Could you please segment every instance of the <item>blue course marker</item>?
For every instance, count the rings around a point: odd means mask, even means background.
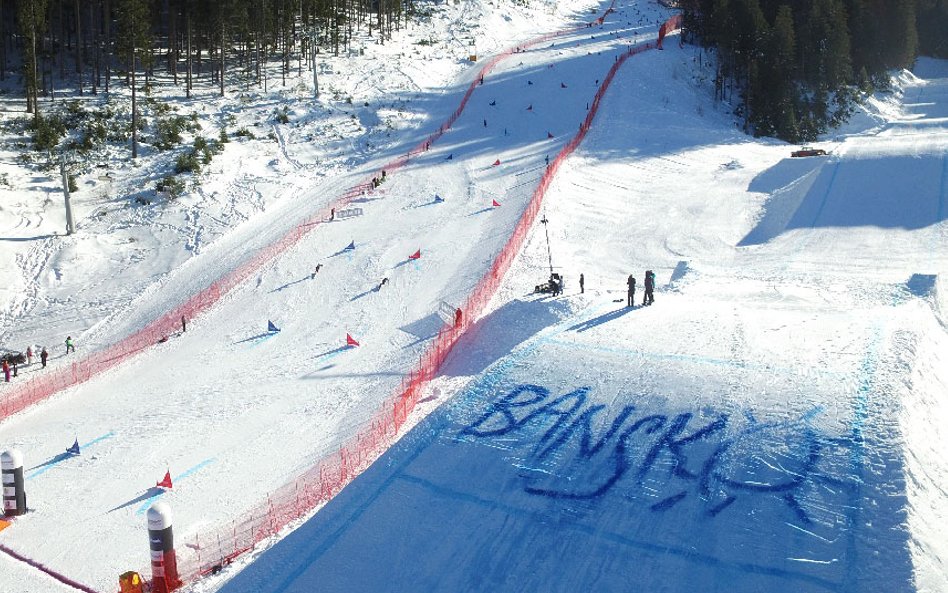
[[[58,455],[50,461],[40,467],[26,478],[28,481],[45,473],[57,465],[76,456],[71,451],[72,447],[67,451]],[[80,449],[85,449],[114,436],[114,432],[109,432],[84,444],[80,445]]]
[[[189,477],[201,469],[215,461],[215,458],[209,458],[190,468],[184,472],[172,478],[172,483],[178,482]],[[163,491],[145,500],[142,504],[136,511],[135,515],[141,515],[145,513],[155,501],[165,494],[167,492],[163,490]]]

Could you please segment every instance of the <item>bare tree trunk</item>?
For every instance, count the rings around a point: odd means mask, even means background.
[[[104,18],[105,34],[104,38],[105,48],[104,64],[105,68],[105,92],[108,93],[110,86],[110,74],[111,76],[110,66],[112,54],[111,47],[111,28],[110,23],[111,19],[110,0],[105,0]]]
[[[97,0],[95,3],[89,1],[89,22],[90,30],[87,39],[92,39],[93,49],[93,68],[91,80],[92,90],[92,94],[96,95],[97,91],[99,72],[99,48],[98,37],[93,33],[96,30],[95,9],[99,4]]]
[[[2,8],[3,4],[2,0],[0,0],[0,81],[6,80],[7,56],[6,48],[7,46],[7,38],[5,28],[5,21],[3,18]]]
[[[191,97],[193,75],[192,66],[192,51],[191,40],[192,36],[191,29],[191,14],[190,7],[186,7],[186,14],[187,44],[186,50],[187,54],[186,77],[186,94],[187,98]]]
[[[224,84],[225,62],[225,44],[226,40],[225,33],[225,19],[222,11],[220,22],[220,94],[223,98],[225,94]]]
[[[138,115],[136,97],[136,65],[135,67],[136,61],[135,50],[133,49],[131,57],[131,75],[132,97],[132,158],[136,159],[138,155],[137,144],[137,135]]]
[[[81,13],[80,11],[79,0],[74,0],[75,24],[76,28],[75,49],[76,70],[78,81],[78,92],[81,96],[83,93],[83,75],[82,52],[81,29]]]

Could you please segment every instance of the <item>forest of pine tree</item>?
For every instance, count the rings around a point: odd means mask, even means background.
[[[717,50],[715,89],[718,98],[736,103],[746,131],[762,136],[774,136],[793,142],[809,140],[848,119],[859,93],[888,85],[889,69],[910,67],[920,53],[938,57],[948,57],[948,0],[712,0],[680,0],[687,40]]]
[[[414,0],[0,0],[0,81],[20,82],[28,113],[32,114],[37,128],[42,121],[40,98],[67,95],[108,93],[112,85],[121,84],[132,88],[132,111],[135,113],[135,88],[156,84],[155,75],[161,73],[162,84],[180,85],[190,96],[196,77],[203,77],[225,93],[225,80],[234,80],[233,74],[257,84],[267,84],[261,65],[277,59],[281,65],[276,75],[285,85],[287,74],[313,64],[314,53],[326,52],[337,55],[348,50],[355,30],[362,30],[383,43],[415,14]],[[136,122],[130,127],[133,135],[139,130]]]

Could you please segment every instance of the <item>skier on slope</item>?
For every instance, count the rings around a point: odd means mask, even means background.
[[[651,305],[654,301],[653,291],[654,287],[654,273],[650,270],[645,271],[645,292],[643,300],[643,305]]]
[[[10,382],[11,372],[10,366],[8,362],[4,359],[0,365],[4,374],[5,382]]]
[[[44,369],[46,367],[47,361],[49,355],[48,352],[44,346],[41,351],[40,355],[42,366]]]
[[[31,344],[29,347],[28,345],[26,352],[27,360],[27,364],[30,365],[32,364],[33,352]]]
[[[634,299],[636,280],[633,275],[630,274],[627,280],[628,291],[627,294],[627,307],[634,307]]]
[[[66,350],[66,354],[69,354],[71,352],[75,353],[75,346],[71,336],[67,336],[66,340],[65,341]]]
[[[581,290],[581,294],[585,293],[584,292],[584,275],[585,274],[581,273],[579,279],[579,285]]]

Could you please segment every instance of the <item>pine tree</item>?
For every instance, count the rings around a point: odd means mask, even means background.
[[[39,122],[40,114],[38,102],[38,52],[42,43],[41,38],[46,28],[47,0],[18,0],[17,7],[17,18],[23,38],[23,59],[24,76],[27,98],[27,113],[34,113],[34,122]]]
[[[143,51],[151,47],[151,39],[149,26],[150,20],[150,12],[147,0],[116,0],[116,13],[118,22],[117,43],[119,54],[127,60],[129,70],[132,95],[132,158],[137,158],[138,146],[138,113],[136,95],[136,77],[137,63],[139,55],[147,56],[145,61],[150,61],[151,53]]]

